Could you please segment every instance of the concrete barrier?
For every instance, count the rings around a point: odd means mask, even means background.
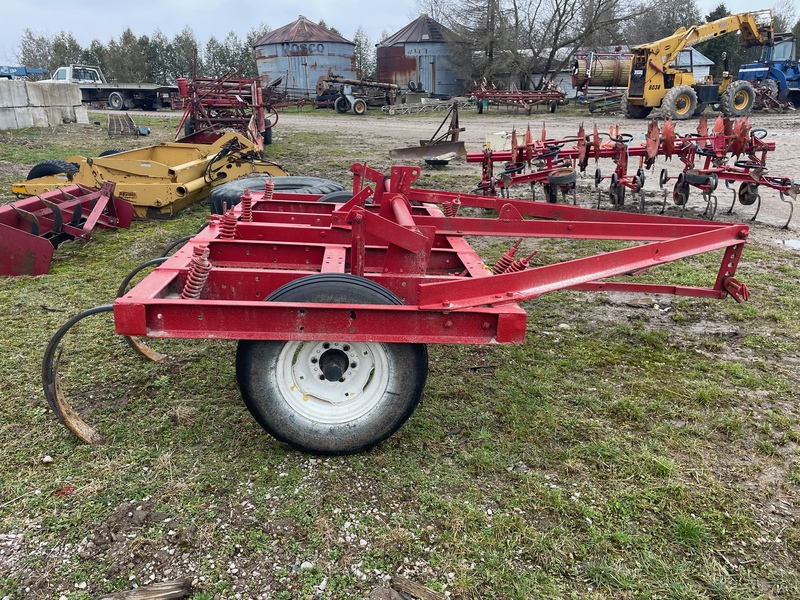
[[[28,81],[0,79],[0,130],[55,126],[65,123],[75,123],[88,124],[88,112],[81,102],[81,93],[79,88],[73,84],[26,82]]]

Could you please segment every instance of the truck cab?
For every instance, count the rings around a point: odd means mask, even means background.
[[[107,83],[100,69],[96,67],[81,65],[71,65],[68,67],[61,67],[55,71],[52,77],[48,82],[69,83],[93,83],[98,84]]]

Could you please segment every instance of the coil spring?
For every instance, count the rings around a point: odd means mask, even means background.
[[[191,259],[186,281],[180,296],[181,299],[198,299],[207,280],[211,270],[212,266],[208,260],[209,250],[207,245],[196,245],[193,250],[193,255]]]
[[[226,212],[221,221],[219,239],[233,239],[235,236],[237,222],[237,218],[232,209],[231,209]]]
[[[519,238],[515,244],[499,259],[492,269],[492,274],[500,274],[505,272],[510,267],[514,260],[514,257],[521,243],[523,238]]]
[[[264,195],[264,200],[269,201],[272,199],[274,191],[275,185],[273,179],[270,177],[265,184]]]
[[[529,267],[529,261],[536,253],[537,255],[538,250],[534,250],[528,257],[521,259],[513,261],[503,273],[512,273],[522,271]]]
[[[456,198],[455,200],[451,201],[446,201],[442,202],[443,212],[446,217],[456,217],[461,206],[460,198]]]
[[[253,222],[252,210],[253,200],[251,195],[249,189],[245,189],[243,194],[241,198],[241,204],[242,208],[241,215],[241,221],[248,222]]]

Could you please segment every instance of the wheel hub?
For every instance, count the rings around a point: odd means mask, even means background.
[[[320,379],[324,379],[331,382],[343,382],[345,373],[350,365],[350,360],[345,352],[349,350],[349,346],[345,346],[342,350],[336,349],[327,349],[318,360],[321,371]],[[353,368],[357,368],[357,363],[353,362]],[[312,358],[312,363],[317,359]]]

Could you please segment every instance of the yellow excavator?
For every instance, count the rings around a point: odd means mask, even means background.
[[[772,10],[761,10],[730,15],[711,22],[686,28],[682,27],[670,36],[654,42],[636,46],[631,49],[633,56],[626,95],[623,99],[626,115],[631,118],[645,118],[655,109],[661,107],[662,117],[676,119],[686,119],[701,113],[707,105],[718,105],[720,111],[727,116],[741,116],[749,113],[755,103],[755,90],[748,81],[735,81],[730,74],[726,57],[722,81],[716,83],[710,78],[697,82],[693,74],[690,47],[721,36],[739,31],[745,47],[772,46],[774,36]],[[688,60],[679,60],[683,51],[688,54]]]

